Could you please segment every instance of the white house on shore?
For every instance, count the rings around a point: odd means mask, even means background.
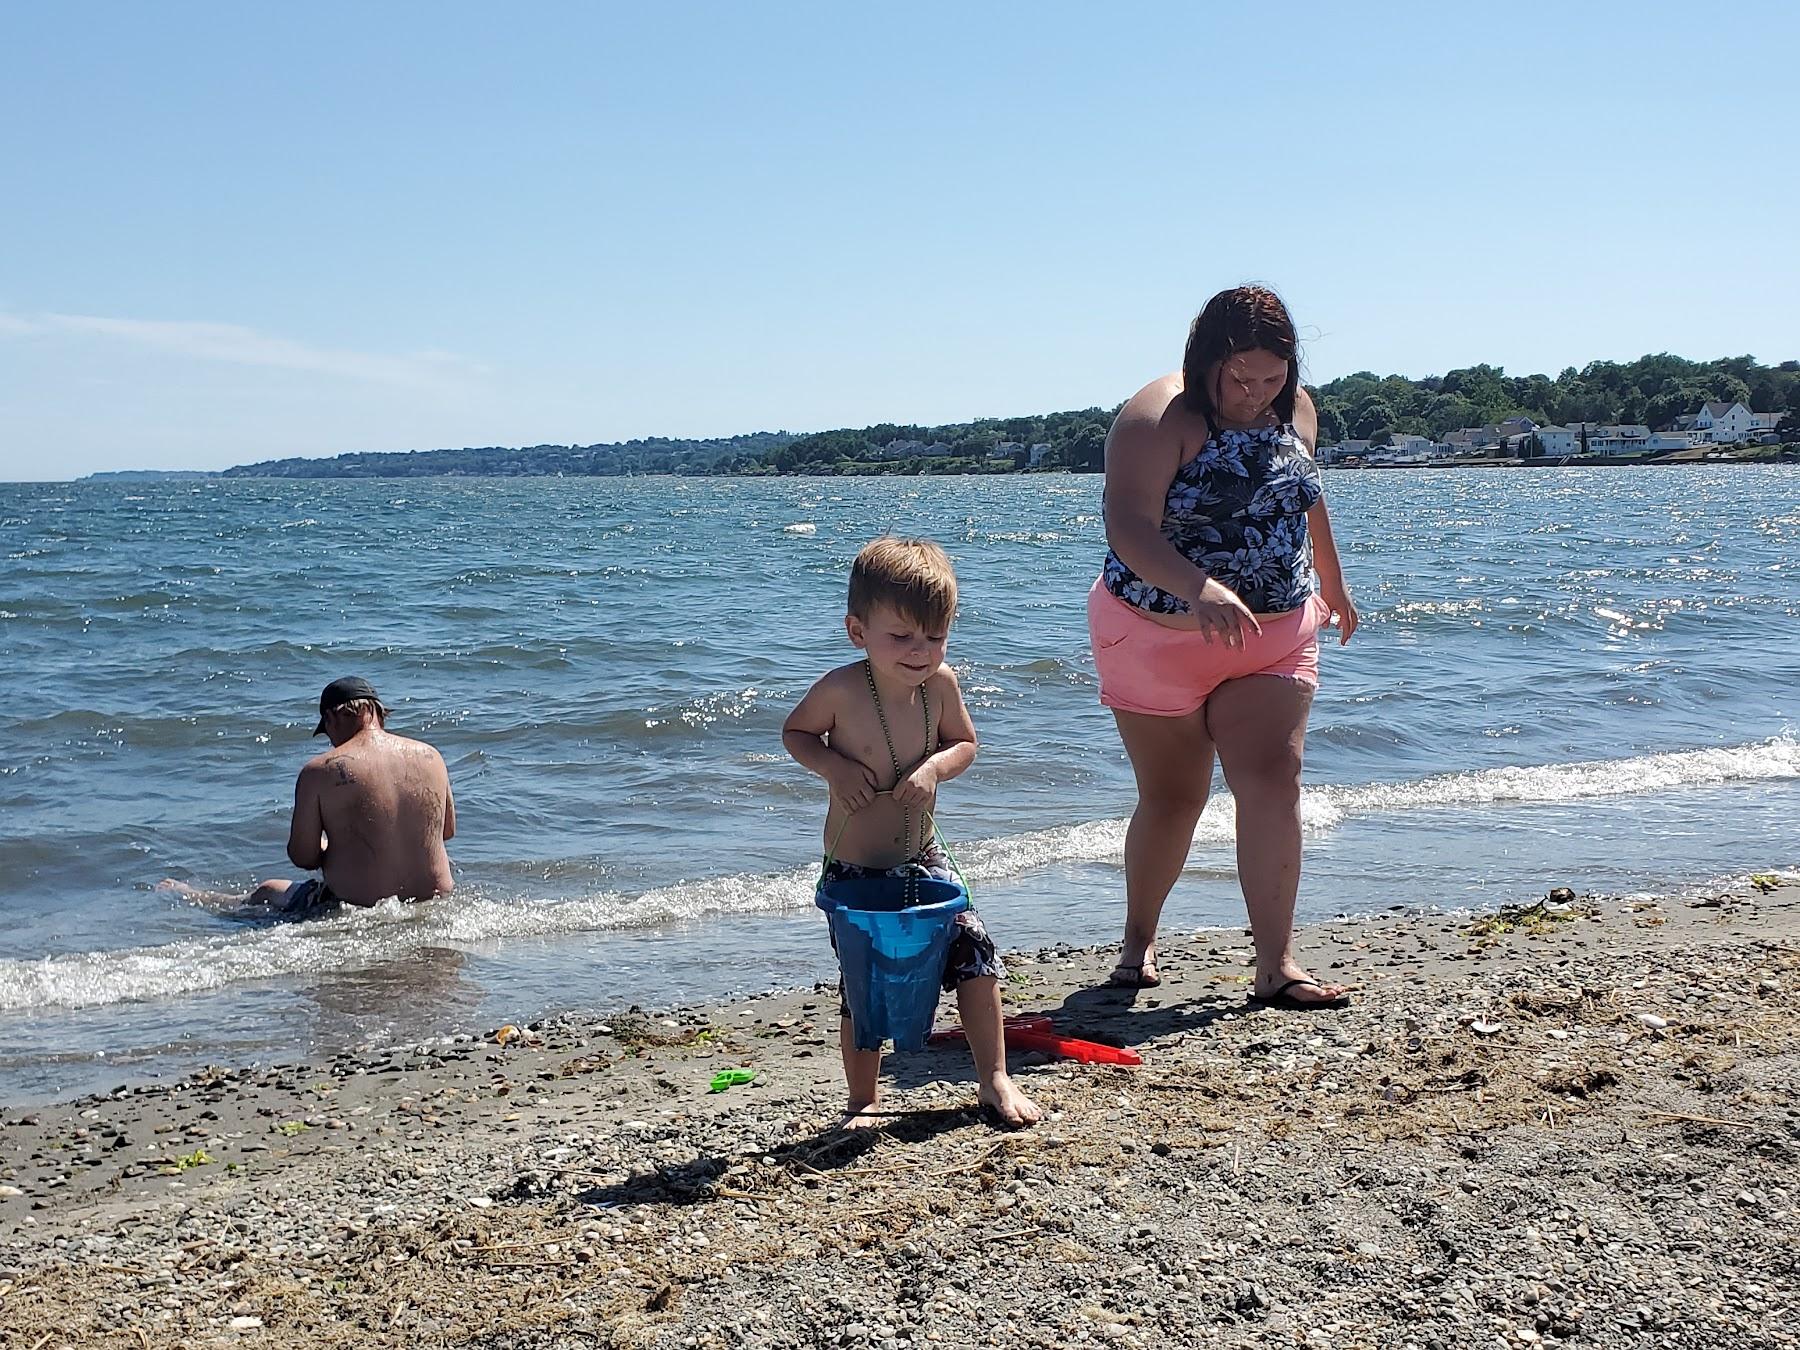
[[[1536,433],[1544,457],[1559,458],[1579,453],[1581,444],[1581,432],[1579,427],[1559,425],[1547,425],[1537,428]]]
[[[1527,418],[1512,418],[1498,424],[1450,431],[1440,443],[1423,436],[1394,432],[1385,447],[1364,439],[1346,439],[1321,449],[1321,462],[1329,464],[1354,459],[1373,465],[1420,465],[1436,461],[1528,457],[1532,436],[1536,436],[1540,458],[1556,460],[1586,456],[1612,458],[1660,454],[1713,444],[1726,445],[1775,440],[1785,412],[1754,412],[1741,402],[1706,402],[1698,413],[1677,418],[1673,425],[1654,432],[1644,424],[1610,424],[1538,425]]]
[[[1588,441],[1589,453],[1612,456],[1643,453],[1651,433],[1647,426],[1636,424],[1610,424],[1589,429]]]
[[[1673,430],[1692,432],[1697,442],[1725,445],[1740,444],[1756,439],[1775,430],[1783,416],[1781,412],[1754,412],[1740,401],[1728,402],[1708,402],[1694,415],[1677,419]]]
[[[1687,434],[1671,432],[1654,433],[1646,426],[1639,424],[1585,424],[1586,448],[1582,444],[1583,425],[1539,427],[1536,432],[1544,458],[1578,457],[1583,455],[1612,457],[1662,452],[1689,448],[1693,442]]]

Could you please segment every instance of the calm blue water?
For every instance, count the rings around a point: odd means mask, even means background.
[[[965,604],[950,647],[984,743],[977,768],[945,791],[944,818],[1003,946],[1112,939],[1122,918],[1120,846],[1134,794],[1109,716],[1096,704],[1083,601],[1103,550],[1097,477],[926,480],[453,480],[0,485],[0,1101],[40,1098],[193,1068],[487,1027],[558,1008],[664,1004],[828,977],[833,967],[805,876],[818,845],[821,787],[780,752],[780,721],[814,676],[850,656],[840,623],[847,559],[881,530],[933,535],[957,558]],[[1700,465],[1686,469],[1339,472],[1326,480],[1364,630],[1348,649],[1329,648],[1309,746],[1307,918],[1405,905],[1495,904],[1558,884],[1665,892],[1799,859],[1800,468]],[[223,890],[282,874],[289,802],[322,684],[350,671],[372,677],[396,711],[392,726],[442,749],[458,796],[457,897],[297,926],[252,927],[151,888],[166,875]],[[1242,921],[1231,869],[1229,797],[1210,807],[1168,922],[1182,927]]]

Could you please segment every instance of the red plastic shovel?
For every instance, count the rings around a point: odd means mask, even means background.
[[[1136,1066],[1141,1064],[1141,1057],[1134,1051],[1065,1036],[1053,1031],[1051,1018],[1043,1015],[1026,1015],[1006,1019],[1004,1025],[1007,1044],[1012,1048],[1038,1050],[1084,1063]],[[961,1026],[933,1033],[928,1039],[931,1044],[964,1038]]]
[[[1008,1031],[1007,1040],[1010,1047],[1040,1050],[1083,1063],[1135,1066],[1142,1064],[1141,1058],[1135,1051],[1103,1044],[1063,1036],[1048,1030],[1032,1030]]]
[[[1016,1032],[1029,1031],[1050,1031],[1051,1019],[1046,1015],[1021,1015],[1005,1018],[1002,1023],[1009,1040]],[[960,1024],[940,1030],[934,1031],[927,1038],[929,1044],[938,1044],[965,1038]]]

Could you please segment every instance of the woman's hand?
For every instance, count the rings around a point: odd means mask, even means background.
[[[1207,643],[1221,642],[1229,648],[1241,649],[1250,633],[1260,636],[1262,631],[1252,612],[1230,588],[1209,577],[1197,597],[1190,602],[1190,610],[1198,622],[1198,630]]]
[[[1347,589],[1341,582],[1328,586],[1321,583],[1320,595],[1330,610],[1332,619],[1340,631],[1340,646],[1346,645],[1357,630],[1359,623],[1358,613]]]

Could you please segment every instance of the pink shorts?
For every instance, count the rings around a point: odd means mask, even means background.
[[[1316,687],[1319,679],[1318,629],[1330,618],[1328,605],[1316,594],[1298,609],[1275,615],[1258,615],[1262,635],[1249,634],[1240,650],[1208,642],[1197,632],[1166,628],[1112,594],[1097,580],[1088,598],[1090,636],[1101,688],[1100,702],[1110,708],[1155,716],[1180,717],[1197,711],[1216,688],[1227,681],[1251,675],[1274,675],[1296,679]]]

